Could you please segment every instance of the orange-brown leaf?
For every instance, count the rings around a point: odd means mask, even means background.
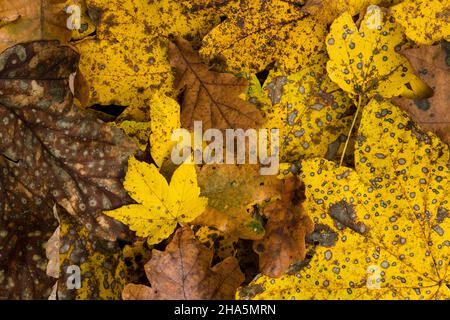
[[[255,251],[260,257],[259,261],[261,273],[273,277],[280,277],[288,268],[292,264],[305,259],[306,251],[305,237],[313,231],[313,224],[309,217],[304,213],[301,205],[296,197],[296,192],[299,185],[295,178],[284,181],[282,198],[264,208],[263,213],[269,220],[265,227],[266,233],[263,239],[255,242],[253,247]]]
[[[154,249],[152,258],[145,266],[146,273],[152,288],[130,284],[126,287],[123,293],[123,299],[161,300],[165,299],[178,300],[200,300],[204,299],[215,300],[233,299],[237,289],[244,279],[237,260],[232,256],[211,268],[213,252],[199,242],[190,227],[183,227],[178,230],[164,252]]]

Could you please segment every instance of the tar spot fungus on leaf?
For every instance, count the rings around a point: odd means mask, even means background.
[[[450,23],[449,19],[450,13],[450,1],[446,0],[407,0],[391,8],[391,13],[398,23],[403,26],[408,37],[416,42],[420,44],[430,45],[440,40],[450,40]]]
[[[327,65],[328,73],[331,79],[352,96],[371,97],[378,94],[386,98],[401,96],[411,98],[421,98],[428,97],[432,94],[432,90],[414,74],[410,64],[399,52],[404,49],[407,42],[400,26],[396,25],[392,18],[384,14],[379,7],[366,15],[359,29],[353,21],[352,16],[348,13],[343,14],[333,22],[330,32],[326,39],[328,52],[330,59]],[[369,28],[365,22],[376,14],[380,15],[383,23],[377,28]]]
[[[178,223],[182,224],[190,222],[202,213],[206,207],[208,199],[204,197],[200,197],[200,189],[197,185],[197,177],[194,165],[183,164],[175,170],[169,185],[163,175],[160,174],[155,166],[137,160],[133,157],[130,157],[128,165],[128,170],[125,178],[124,185],[129,194],[138,204],[127,205],[112,211],[104,212],[108,215],[122,222],[127,225],[141,237],[147,237],[148,244],[155,244],[160,242],[170,236],[175,229]]]
[[[227,70],[235,72],[246,72],[253,73],[258,72],[274,61],[278,63],[279,68],[286,72],[297,72],[300,68],[313,62],[325,50],[323,41],[326,34],[326,26],[301,11],[300,4],[304,1],[252,0],[239,1],[238,6],[229,10],[226,20],[212,30],[203,40],[201,55],[208,60],[219,59],[225,61]]]
[[[237,259],[233,257],[229,257],[211,268],[213,252],[198,241],[189,227],[183,227],[178,230],[164,252],[153,250],[152,258],[145,266],[146,273],[152,287],[132,284],[127,285],[123,293],[123,299],[128,300],[140,299],[151,300],[161,300],[165,299],[176,300],[197,300],[201,299],[216,300],[232,299],[238,286],[243,282],[244,276],[239,267]]]
[[[339,236],[336,241],[325,246],[317,245],[315,254],[309,265],[297,274],[274,280],[264,276],[253,282],[263,287],[262,292],[253,297],[263,299],[413,299],[445,299],[450,297],[449,258],[450,233],[449,200],[450,190],[449,148],[434,135],[425,133],[411,121],[407,114],[388,102],[378,102],[374,100],[364,109],[355,156],[356,170],[338,166],[322,158],[303,161],[303,179],[305,183],[307,200],[305,206],[317,225],[325,225]]]
[[[264,86],[264,93],[271,100],[264,104],[262,109],[267,120],[265,127],[280,129],[280,155],[281,161],[294,162],[304,158],[315,157],[325,157],[329,159],[334,159],[341,145],[345,140],[345,136],[350,128],[353,103],[339,87],[330,80],[323,65],[318,64],[291,75],[286,75],[280,72],[271,71]]]

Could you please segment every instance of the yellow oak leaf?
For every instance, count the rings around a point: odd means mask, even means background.
[[[125,178],[124,185],[129,194],[137,203],[129,205],[123,206],[115,210],[105,212],[105,214],[114,218],[129,226],[131,230],[136,231],[137,236],[143,237],[147,237],[148,244],[155,244],[160,242],[172,234],[178,223],[182,224],[191,222],[193,220],[203,212],[207,204],[207,198],[200,196],[200,189],[197,185],[197,177],[194,165],[183,164],[175,170],[169,184],[154,165],[141,162],[131,157],[128,164],[128,170]]]
[[[407,114],[388,102],[374,100],[364,108],[355,155],[355,170],[339,166],[324,159],[304,160],[302,178],[306,186],[306,198],[305,207],[315,222],[315,231],[310,237],[317,241],[314,255],[308,265],[294,275],[287,275],[275,280],[265,277],[258,278],[249,287],[259,287],[259,294],[240,298],[278,299],[450,299],[450,259],[449,255],[450,237],[450,188],[449,147],[431,133],[425,133],[411,120]]]
[[[220,59],[225,61],[226,69],[235,72],[244,72],[253,73],[263,70],[266,66],[275,61],[283,71],[297,71],[302,67],[313,61],[324,52],[324,40],[326,33],[326,25],[318,23],[314,18],[302,12],[299,5],[303,1],[253,0],[239,1],[237,8],[230,9],[226,20],[212,30],[203,40],[203,44],[200,54],[208,60]]]
[[[156,91],[167,92],[171,91],[172,81],[171,69],[167,57],[167,45],[169,36],[183,36],[193,39],[199,39],[216,24],[220,21],[219,13],[211,9],[200,10],[192,12],[181,1],[159,0],[143,1],[121,0],[106,1],[100,0],[87,0],[87,6],[94,9],[98,16],[96,36],[84,39],[75,45],[81,54],[81,58],[77,78],[76,94],[83,106],[89,106],[95,104],[109,105],[113,104],[127,106],[146,105]]]
[[[386,98],[397,96],[412,98],[421,98],[429,96],[433,91],[413,73],[413,69],[405,57],[400,55],[399,51],[403,49],[407,42],[400,26],[396,25],[392,18],[386,15],[379,7],[367,14],[358,30],[349,13],[345,13],[335,20],[327,37],[327,48],[330,60],[326,66],[331,79],[352,96],[371,97],[378,94]],[[374,15],[379,15],[381,24],[377,27],[367,22],[371,20]]]
[[[267,120],[266,128],[280,128],[280,161],[285,162],[295,162],[305,158],[314,157],[325,157],[329,159],[334,159],[350,127],[354,107],[351,99],[333,82],[329,78],[324,67],[325,59],[322,63],[303,69],[299,72],[288,76],[284,72],[271,71],[264,85],[264,92],[270,101],[270,105],[264,104],[262,109]]]
[[[405,28],[406,35],[411,39],[420,44],[430,45],[442,39],[449,41],[450,39],[450,1],[446,0],[407,0],[391,8],[391,13],[395,18],[395,20]]]

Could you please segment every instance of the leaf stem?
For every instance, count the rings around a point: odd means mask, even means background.
[[[359,95],[357,109],[353,119],[353,121],[347,137],[343,152],[342,153],[339,166],[342,166],[345,156],[351,136],[352,133],[361,108],[362,102],[362,95]]]

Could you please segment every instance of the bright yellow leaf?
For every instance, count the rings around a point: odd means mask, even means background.
[[[396,21],[403,26],[408,37],[416,42],[420,44],[430,45],[442,39],[449,41],[450,39],[450,0],[409,0],[401,3],[391,9],[391,14],[395,17]]]
[[[259,286],[261,294],[239,297],[244,298],[278,299],[450,299],[450,259],[449,255],[450,237],[450,188],[449,147],[431,133],[425,133],[413,123],[407,114],[390,103],[373,101],[364,108],[355,155],[355,170],[338,166],[324,159],[307,160],[302,163],[303,171],[302,177],[306,186],[306,208],[315,222],[315,231],[310,237],[318,242],[313,259],[297,275],[286,275],[279,279],[260,277],[250,285],[250,289]]]
[[[324,67],[325,62],[323,59],[323,64],[317,64],[311,67],[303,69],[299,72],[291,75],[287,75],[281,72],[272,71],[269,75],[264,87],[264,92],[268,98],[270,104],[262,108],[267,119],[266,128],[280,128],[280,161],[293,163],[302,159],[312,157],[325,157],[329,159],[334,159],[350,127],[354,107],[352,102],[340,88],[330,80]]]
[[[200,52],[203,57],[209,60],[217,59],[224,60],[226,64],[226,69],[235,72],[243,72],[254,73],[262,70],[272,62],[277,62],[279,68],[285,71],[298,71],[301,67],[309,64],[324,52],[324,40],[326,32],[326,25],[318,23],[314,18],[303,13],[299,5],[302,1],[293,2],[274,0],[245,0],[239,2],[239,7],[230,12],[226,20],[210,32],[203,40],[203,46]]]
[[[172,141],[171,139],[173,131],[181,127],[180,118],[180,106],[176,101],[164,95],[164,96],[155,95],[151,101],[150,116],[151,131],[149,139],[150,139],[150,147],[152,158],[160,168],[162,163],[170,157],[172,149],[176,142]]]
[[[130,106],[148,105],[148,101],[156,91],[170,92],[172,84],[172,75],[167,56],[167,44],[169,35],[185,36],[195,40],[200,38],[219,21],[219,13],[211,9],[192,11],[181,1],[160,0],[144,1],[120,0],[107,1],[101,0],[87,0],[88,7],[93,7],[100,17],[97,23],[97,32],[95,38],[86,38],[75,45],[81,55],[77,83],[77,96],[84,106],[96,104],[108,105],[112,104]]]
[[[384,14],[381,9],[376,9],[367,14],[358,29],[349,13],[345,13],[335,20],[327,37],[327,48],[330,60],[326,66],[331,79],[352,96],[371,97],[377,94],[387,98],[398,96],[413,98],[422,98],[428,96],[432,93],[431,89],[413,73],[413,69],[405,57],[398,53],[404,48],[406,41],[401,27],[395,24],[393,19]],[[379,26],[367,22],[374,18],[374,14],[381,17]]]
[[[207,204],[207,198],[200,196],[200,189],[197,185],[197,177],[195,167],[192,165],[184,164],[175,170],[169,185],[164,177],[160,174],[155,166],[137,160],[133,157],[130,157],[128,165],[128,170],[123,184],[129,195],[138,203],[124,206],[115,210],[104,212],[108,215],[118,220],[127,225],[141,237],[147,237],[148,244],[155,244],[160,242],[172,234],[178,223],[182,224],[191,222],[193,220],[203,212]]]
[[[151,122],[138,122],[126,120],[118,124],[112,123],[112,125],[116,126],[124,131],[127,135],[129,137],[136,143],[140,150],[145,151],[147,147],[151,128]]]

